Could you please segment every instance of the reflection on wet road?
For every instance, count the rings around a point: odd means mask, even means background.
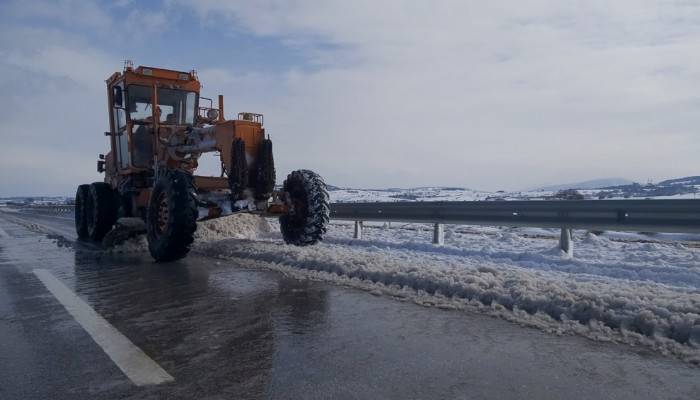
[[[253,260],[244,265],[193,255],[178,263],[154,264],[147,255],[114,255],[75,241],[69,234],[71,220],[61,221],[47,217],[0,214],[0,228],[8,235],[0,238],[0,399],[201,398],[212,399],[443,398],[545,399],[608,398],[630,399],[647,398],[700,398],[700,370],[675,360],[637,352],[625,346],[597,343],[575,337],[559,337],[480,315],[430,309],[363,292],[312,281],[302,281],[263,269]],[[38,267],[49,271],[174,378],[175,382],[137,388],[31,272]]]

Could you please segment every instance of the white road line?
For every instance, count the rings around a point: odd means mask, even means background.
[[[132,382],[138,386],[157,384],[174,381],[174,378],[170,375],[95,311],[46,269],[34,269],[33,272],[54,296]]]
[[[8,233],[0,227],[0,238],[8,238],[10,237]]]

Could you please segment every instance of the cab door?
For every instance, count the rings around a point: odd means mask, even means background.
[[[126,101],[123,81],[113,86],[113,94],[112,92],[113,105],[112,109],[114,125],[112,134],[115,136],[115,156],[118,169],[121,170],[129,168],[130,164],[130,158],[127,127],[126,106]]]

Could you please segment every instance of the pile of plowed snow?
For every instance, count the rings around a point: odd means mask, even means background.
[[[197,230],[195,233],[195,241],[211,241],[231,238],[238,239],[255,239],[265,235],[271,232],[271,228],[266,219],[257,215],[242,213],[214,219],[198,222]]]

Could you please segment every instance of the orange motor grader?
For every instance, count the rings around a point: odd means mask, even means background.
[[[285,242],[301,246],[314,244],[322,240],[329,218],[328,193],[320,176],[310,170],[298,170],[289,174],[280,191],[275,189],[276,178],[271,140],[266,137],[262,114],[243,112],[234,120],[224,119],[223,97],[219,96],[216,109],[211,99],[200,97],[200,83],[194,71],[186,72],[140,66],[135,68],[128,61],[123,71],[115,73],[107,79],[108,111],[111,131],[104,133],[110,140],[111,150],[97,161],[98,172],[105,173],[104,182],[80,185],[76,194],[75,226],[80,239],[104,241],[116,231],[146,233],[150,252],[157,261],[170,261],[185,257],[193,240],[198,221],[242,212],[279,217],[281,231]],[[221,174],[216,177],[194,175],[200,156],[207,152],[218,152],[221,162]]]

